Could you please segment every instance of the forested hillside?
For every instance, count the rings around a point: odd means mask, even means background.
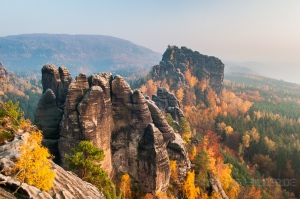
[[[187,70],[184,74],[186,84],[177,90],[169,86],[166,80],[158,81],[149,80],[140,88],[143,92],[151,97],[158,87],[162,86],[166,87],[175,94],[181,103],[187,124],[183,120],[179,123],[179,127],[169,118],[170,123],[183,137],[189,152],[193,167],[195,178],[194,182],[195,186],[200,188],[200,198],[215,198],[215,193],[210,191],[208,182],[211,176],[215,175],[220,179],[223,189],[230,198],[297,198],[300,188],[300,174],[299,170],[300,162],[300,85],[254,75],[236,74],[227,75],[224,81],[224,87],[218,96],[207,83],[206,79],[199,79]],[[198,90],[203,92],[194,92]]]
[[[134,78],[138,75],[146,75],[151,66],[158,62],[162,55],[151,50],[128,41],[114,37],[101,35],[78,35],[56,34],[24,34],[22,35],[17,35],[4,37],[0,37],[1,48],[0,59],[10,71],[21,73],[30,73],[39,74],[40,67],[48,63],[52,63],[59,66],[65,65],[69,67],[71,74],[74,76],[81,72],[88,74],[95,72],[113,72],[128,77]]]
[[[6,71],[6,70],[0,63],[0,70],[7,72],[0,79],[0,101],[6,101],[10,100],[15,103],[18,102],[20,107],[24,114],[24,118],[34,121],[35,113],[38,101],[42,93],[42,89],[40,84],[40,80],[35,76],[16,75],[12,73]]]
[[[198,76],[191,72],[196,66],[192,64],[187,66],[179,73],[173,73],[182,79],[180,83],[172,81],[172,77],[169,72],[164,72],[165,77],[155,79],[151,78],[152,73],[135,85],[140,84],[139,90],[145,95],[153,99],[153,94],[156,94],[159,87],[164,87],[176,96],[184,116],[176,122],[169,113],[165,113],[165,118],[173,129],[181,135],[184,141],[192,167],[185,180],[179,180],[178,162],[174,160],[170,161],[171,174],[169,187],[166,193],[148,194],[144,195],[136,189],[136,184],[128,187],[136,197],[158,198],[183,196],[190,199],[199,198],[220,198],[220,192],[216,192],[212,186],[217,186],[219,182],[224,193],[230,198],[294,198],[299,197],[300,185],[300,174],[299,170],[300,164],[300,85],[254,75],[238,74],[227,74],[223,83],[223,89],[217,94],[209,82],[209,76]],[[0,101],[6,101],[11,100],[15,102],[19,101],[21,109],[25,111],[25,116],[33,120],[37,102],[41,95],[41,85],[35,76],[22,77],[7,73],[2,68],[0,87]],[[179,59],[174,58],[171,52],[168,64],[176,69]]]

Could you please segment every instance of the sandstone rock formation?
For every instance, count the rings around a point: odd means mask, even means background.
[[[146,192],[152,192],[153,190],[162,191],[166,191],[169,185],[169,181],[171,172],[169,165],[168,154],[166,150],[165,151],[166,145],[163,135],[153,124],[149,124],[144,133],[143,138],[139,141],[138,146],[138,169],[139,177],[144,180],[142,182],[143,187]],[[156,176],[156,178],[154,179],[148,176]]]
[[[64,161],[65,154],[71,154],[71,149],[75,147],[80,141],[85,140],[91,141],[96,146],[105,151],[105,158],[102,164],[104,168],[110,175],[112,171],[111,154],[111,148],[110,144],[111,140],[111,133],[113,124],[111,112],[110,89],[110,83],[112,78],[111,74],[102,73],[97,75],[95,74],[88,78],[83,74],[78,75],[70,85],[68,91],[65,105],[64,114],[61,124],[60,138],[59,143],[59,150],[62,164]]]
[[[49,88],[52,90],[56,97],[56,102],[58,107],[64,104],[68,90],[69,84],[71,83],[72,79],[72,78],[67,68],[66,68],[62,66],[57,69],[55,65],[51,64],[46,64],[42,69],[42,77],[43,93]]]
[[[68,172],[52,162],[52,168],[55,172],[56,176],[54,180],[54,185],[49,192],[42,191],[33,186],[23,183],[21,184],[20,191],[24,197],[42,199],[62,199],[60,198],[69,199],[95,198],[105,199],[104,195],[94,186],[82,180],[70,172]],[[16,136],[14,140],[5,144],[0,146],[0,170],[1,168],[0,179],[3,187],[5,183],[6,190],[11,190],[11,192],[15,191],[18,186],[20,185],[20,181],[14,177],[14,173],[13,169],[16,158],[20,156],[19,150],[21,142],[26,142],[27,138],[29,134],[25,132],[24,134]],[[0,191],[0,198],[15,198],[14,196],[6,192]]]
[[[37,107],[35,120],[35,124],[43,133],[44,138],[43,143],[50,151],[55,157],[54,162],[59,163],[58,139],[60,138],[59,130],[59,126],[61,122],[64,108],[64,103],[66,99],[66,95],[68,91],[69,85],[71,83],[72,79],[68,71],[65,67],[61,67],[60,66],[58,70],[55,65],[51,64],[46,64],[42,69],[42,78],[43,94],[39,102]]]
[[[181,168],[179,168],[179,178],[184,179],[187,172],[190,168],[190,162],[183,141],[179,135],[175,134],[173,130],[166,121],[161,111],[152,100],[148,100],[137,90],[132,91],[129,85],[122,77],[117,75],[113,78],[112,74],[106,73],[94,74],[89,77],[83,74],[78,75],[70,84],[67,91],[65,100],[58,100],[56,95],[61,96],[59,86],[61,79],[52,64],[44,68],[43,79],[44,89],[50,89],[45,91],[40,101],[37,111],[37,115],[43,115],[45,110],[53,111],[58,107],[63,109],[63,114],[60,124],[54,128],[44,121],[52,118],[41,117],[37,119],[36,124],[47,131],[43,134],[48,136],[50,129],[54,131],[60,129],[59,134],[58,149],[60,156],[61,163],[64,164],[64,158],[66,154],[71,154],[71,149],[75,147],[81,140],[87,140],[91,141],[99,148],[104,150],[106,156],[102,164],[103,168],[109,173],[111,177],[120,175],[126,173],[130,175],[133,180],[140,183],[144,192],[166,191],[169,185],[170,171],[169,159],[178,161]],[[179,108],[178,100],[170,95],[163,93],[162,96],[167,95],[166,101],[169,107]],[[45,105],[46,99],[46,94],[50,104]],[[63,106],[57,104],[64,101]]]
[[[179,122],[180,118],[185,116],[180,108],[180,104],[177,98],[165,88],[163,87],[159,87],[157,91],[157,95],[153,95],[152,98],[158,108],[162,111],[167,112],[165,113],[170,113],[174,121]]]
[[[162,60],[159,65],[154,66],[152,70],[152,78],[156,81],[161,81],[165,78],[170,79],[175,83],[171,85],[171,89],[177,89],[181,87],[184,87],[186,83],[183,75],[185,71],[190,70],[191,74],[199,80],[205,79],[210,87],[218,94],[220,93],[223,84],[224,72],[224,65],[221,60],[215,57],[211,56],[203,55],[196,51],[183,47],[179,48],[175,46],[169,46],[163,55]]]

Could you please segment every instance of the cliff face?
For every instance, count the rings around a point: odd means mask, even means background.
[[[185,87],[186,83],[184,76],[185,71],[190,70],[191,74],[196,77],[200,81],[204,79],[207,81],[209,86],[218,94],[220,93],[223,84],[224,72],[224,65],[221,60],[215,57],[211,56],[203,55],[196,51],[183,47],[179,48],[175,46],[169,46],[163,55],[162,60],[159,65],[154,66],[152,70],[152,78],[156,81],[161,81],[165,78],[167,79],[171,78],[174,84],[170,87],[176,90],[181,87]]]
[[[50,64],[46,64],[42,69],[42,78],[43,94],[39,102],[37,107],[35,120],[35,124],[43,133],[44,138],[43,143],[50,151],[55,157],[54,161],[58,163],[60,162],[59,156],[58,145],[58,141],[60,137],[59,128],[63,115],[64,105],[66,99],[66,95],[68,91],[68,87],[72,80],[71,75],[65,67],[60,67],[57,70],[56,66]]]
[[[181,117],[184,117],[184,115],[181,109],[179,108],[181,107],[179,101],[174,95],[175,94],[170,93],[167,89],[163,87],[159,87],[157,91],[157,95],[152,95],[152,99],[160,110],[167,113],[170,113],[175,122],[179,122]]]
[[[160,109],[156,106],[154,102],[146,99],[138,90],[132,91],[130,87],[121,76],[114,77],[108,73],[95,74],[89,77],[83,74],[78,75],[74,80],[70,81],[70,78],[64,78],[57,74],[68,74],[66,69],[62,73],[53,66],[45,65],[42,70],[43,74],[43,85],[44,93],[41,99],[37,110],[36,125],[42,130],[47,141],[52,143],[50,150],[58,152],[57,156],[62,165],[64,164],[64,158],[66,154],[70,154],[72,149],[82,140],[87,140],[91,141],[99,148],[104,150],[106,156],[102,164],[103,168],[113,177],[127,172],[133,180],[139,182],[145,192],[166,191],[169,185],[170,173],[169,159],[178,161],[180,166],[179,178],[184,179],[188,170],[190,169],[190,162],[183,141],[179,135],[174,132],[165,119]],[[62,85],[62,79],[66,80]],[[65,84],[69,84],[68,89]]]

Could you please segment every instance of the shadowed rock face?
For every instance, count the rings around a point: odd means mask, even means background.
[[[35,124],[39,129],[43,131],[43,135],[44,139],[59,139],[60,135],[59,134],[59,126],[62,117],[63,111],[57,107],[56,102],[56,97],[52,90],[50,88],[45,91],[40,100],[38,104],[36,114],[36,119],[37,117]]]
[[[162,111],[168,113],[170,113],[174,121],[179,122],[181,117],[184,117],[184,115],[181,109],[180,110],[180,105],[179,100],[173,95],[175,94],[170,93],[167,89],[163,87],[159,87],[157,91],[157,95],[152,95],[152,99],[155,103],[158,108]]]
[[[143,136],[141,140],[139,141],[138,146],[138,171],[139,179],[143,179],[142,183],[143,187],[146,192],[152,192],[153,190],[160,191],[166,191],[169,185],[169,181],[171,173],[169,165],[168,154],[166,150],[166,143],[162,134],[153,124],[149,124],[145,131]],[[155,180],[148,176],[157,176]]]
[[[154,102],[146,99],[138,90],[132,91],[130,87],[124,79],[120,76],[113,77],[108,73],[100,73],[87,77],[83,74],[78,75],[70,84],[67,90],[65,102],[63,106],[63,116],[60,123],[55,130],[60,129],[59,134],[58,149],[60,156],[60,161],[64,165],[64,158],[66,154],[71,154],[71,149],[75,147],[81,140],[88,140],[105,152],[105,158],[102,164],[103,168],[113,177],[124,173],[128,173],[134,181],[140,182],[144,191],[147,192],[166,191],[169,184],[170,172],[169,159],[180,161],[179,165],[184,168],[180,178],[185,179],[186,171],[190,169],[190,163],[181,137],[176,136],[174,132],[165,119],[160,109],[156,106]],[[54,91],[49,89],[44,94],[40,102],[40,107],[37,111],[37,114],[44,114],[43,110],[47,107],[52,110],[56,108],[58,102]],[[61,82],[57,81],[55,69],[50,67],[51,76],[45,76],[44,84],[46,89],[50,86],[56,88]],[[39,124],[45,124],[45,117],[37,120]],[[173,101],[167,102],[172,105],[178,103],[172,97]],[[175,149],[177,150],[168,149],[170,142]],[[47,93],[48,96],[49,105],[45,98]],[[45,130],[51,126],[46,126]]]
[[[48,64],[42,67],[42,76],[43,94],[39,102],[37,107],[35,120],[35,124],[43,133],[44,138],[43,143],[44,146],[48,147],[50,151],[55,157],[54,161],[58,164],[60,160],[58,148],[58,139],[60,138],[59,127],[62,119],[63,113],[64,104],[70,83],[71,83],[72,79],[68,71],[65,67],[61,67],[60,66],[58,70],[54,64]]]
[[[64,104],[68,90],[69,84],[71,83],[72,79],[72,78],[67,68],[66,68],[62,66],[57,69],[55,65],[51,64],[46,64],[42,69],[42,77],[43,93],[48,89],[50,88],[52,90],[56,97],[58,107]]]
[[[191,74],[199,80],[205,79],[210,87],[219,95],[223,85],[224,71],[224,65],[221,60],[215,57],[211,56],[203,55],[196,51],[183,47],[179,48],[175,46],[169,46],[163,55],[162,60],[159,65],[154,66],[152,72],[152,78],[156,81],[161,81],[165,78],[171,78],[175,85],[171,85],[171,89],[177,89],[186,85],[185,80],[183,75],[185,71],[190,70]]]
[[[129,173],[134,179],[138,179],[137,166],[138,143],[142,137],[146,128],[152,121],[151,115],[147,105],[146,99],[144,97],[139,91],[132,91],[129,86],[122,77],[116,76],[112,83],[112,112],[114,123],[114,128],[112,133],[111,148],[112,149],[113,165],[117,172],[124,173]]]

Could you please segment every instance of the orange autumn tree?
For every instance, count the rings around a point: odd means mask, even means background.
[[[123,199],[124,198],[130,198],[132,197],[131,184],[131,180],[129,174],[126,173],[123,175],[122,176],[120,184],[120,189],[122,192]]]
[[[184,92],[182,88],[178,89],[176,92],[176,96],[180,103],[182,102],[184,96]]]
[[[211,131],[208,131],[204,137],[203,142],[198,145],[198,152],[199,150],[198,156],[200,155],[199,153],[203,153],[207,157],[206,166],[210,174],[216,176],[220,181],[225,192],[228,196],[230,198],[235,198],[238,196],[239,192],[239,184],[233,179],[231,175],[232,169],[232,165],[230,164],[224,164],[223,161],[223,157],[220,151],[219,150],[220,145],[219,141],[220,137],[216,134]]]
[[[198,79],[194,76],[192,76],[190,70],[188,70],[190,69],[186,70],[184,74],[185,78],[185,79],[187,83],[190,88],[193,88],[198,81]]]
[[[146,84],[141,86],[140,90],[144,93],[146,93],[151,99],[152,97],[153,96],[151,95],[156,94],[158,85],[157,86],[157,82],[155,82],[151,79],[149,79]]]

